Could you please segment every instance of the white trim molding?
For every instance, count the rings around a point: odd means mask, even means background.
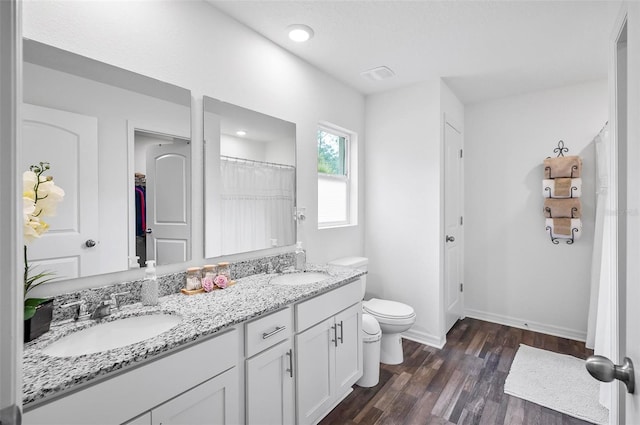
[[[2,424],[13,425],[19,423],[22,402],[23,292],[20,284],[22,277],[22,231],[22,172],[17,169],[21,153],[21,123],[19,106],[22,101],[22,60],[21,1],[0,1],[0,184],[0,197],[2,201],[0,208],[0,268],[2,272],[3,286],[0,295],[0,406],[0,420]]]
[[[440,349],[442,349],[446,343],[446,336],[442,336],[440,337],[423,332],[411,329],[401,334],[402,338],[408,339],[419,343]]]
[[[465,313],[467,317],[499,324],[546,334],[579,341],[583,342],[586,341],[586,331],[572,329],[531,321],[526,319],[502,315],[471,309],[466,309]]]

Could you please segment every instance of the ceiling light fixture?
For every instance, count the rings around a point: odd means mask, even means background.
[[[296,42],[305,42],[312,38],[314,34],[314,32],[312,28],[306,25],[300,24],[294,24],[287,27],[289,36],[290,39]]]
[[[243,130],[240,130],[236,131],[236,134],[241,137],[246,135],[247,133],[247,132]]]

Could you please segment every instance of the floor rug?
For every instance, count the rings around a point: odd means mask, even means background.
[[[585,361],[572,356],[560,354],[535,348],[521,344],[517,352],[505,382],[504,392],[577,418],[598,424],[608,424],[608,410],[599,403],[599,382],[590,376],[585,367]]]

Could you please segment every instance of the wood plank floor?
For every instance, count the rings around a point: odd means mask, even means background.
[[[576,425],[589,423],[521,399],[504,394],[504,383],[517,349],[521,343],[531,346],[583,358],[593,354],[580,342],[468,318],[457,322],[447,336],[447,345],[441,350],[403,339],[405,362],[397,366],[381,365],[379,385],[371,388],[354,387],[354,391],[319,424],[323,425],[338,424],[342,425],[359,424],[369,425],[388,424],[431,424],[438,425],[461,424],[502,425]]]

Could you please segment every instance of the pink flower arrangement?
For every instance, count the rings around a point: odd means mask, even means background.
[[[214,282],[216,286],[222,289],[226,288],[227,287],[229,282],[227,277],[223,275],[218,275],[214,278]]]
[[[205,292],[211,292],[214,288],[214,281],[209,277],[205,277],[202,281],[202,288],[203,288]]]

